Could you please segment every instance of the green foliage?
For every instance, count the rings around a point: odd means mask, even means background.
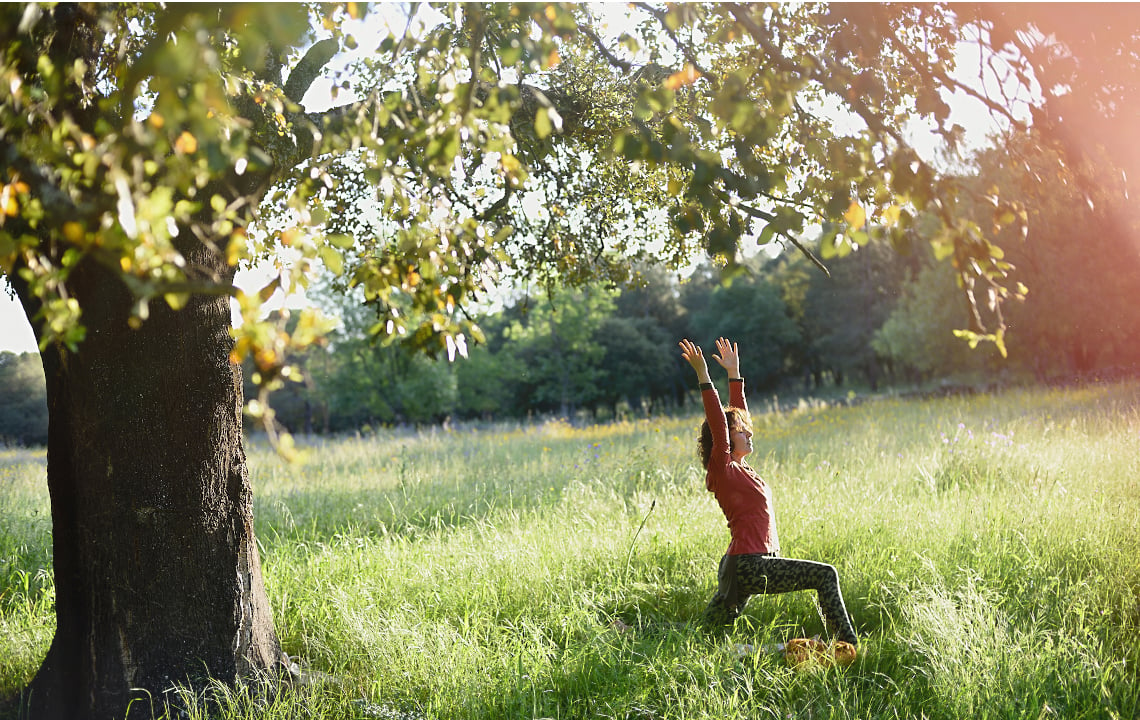
[[[1005,154],[996,150],[979,157],[979,181],[997,185],[1031,209],[1029,231],[1024,237],[1002,238],[1007,262],[1014,266],[1010,280],[1032,288],[1023,301],[1008,307],[1011,363],[1042,379],[1090,374],[1132,367],[1140,349],[1140,314],[1135,305],[1140,293],[1140,263],[1135,250],[1140,217],[1115,164],[1103,156],[1056,171],[1057,154],[1034,136],[1023,136],[1008,144]]]
[[[799,333],[776,287],[761,277],[737,277],[713,288],[706,305],[694,313],[691,323],[696,341],[710,348],[717,337],[727,337],[739,343],[748,353],[748,380],[751,386],[764,390],[773,390],[785,372],[791,348],[799,338]]]
[[[377,312],[370,332],[435,356],[454,353],[482,336],[468,313],[484,291],[508,277],[546,288],[631,280],[640,262],[657,261],[678,269],[703,252],[735,268],[743,241],[788,242],[822,266],[807,238],[819,229],[818,253],[838,265],[877,239],[900,246],[920,238],[951,264],[966,302],[969,337],[993,340],[1005,352],[1004,301],[1025,295],[996,239],[1005,227],[1023,231],[1028,214],[1019,199],[937,171],[910,148],[900,128],[914,118],[928,118],[953,149],[962,132],[951,124],[942,93],[960,87],[952,75],[955,45],[962,37],[991,39],[981,53],[1015,50],[1042,74],[1063,71],[1021,36],[977,31],[992,26],[990,11],[890,5],[845,8],[813,5],[687,4],[631,7],[629,28],[618,38],[604,37],[588,5],[469,4],[384,8],[407,18],[341,77],[329,110],[307,109],[306,93],[341,49],[359,45],[346,28],[359,6],[230,7],[126,5],[5,7],[0,111],[9,176],[1,179],[0,272],[11,278],[44,340],[76,349],[85,331],[74,269],[93,263],[112,270],[136,299],[128,323],[144,322],[154,301],[182,308],[193,293],[234,294],[243,317],[232,355],[252,358],[260,396],[250,412],[272,420],[264,400],[288,378],[286,358],[299,356],[331,330],[331,322],[307,312],[293,327],[267,320],[264,305],[274,293],[306,289],[321,266],[359,290]],[[235,267],[277,256],[287,258],[261,290],[241,294],[231,285]],[[830,350],[799,347],[797,363],[822,354],[835,372],[850,373]],[[557,404],[592,402],[585,375]],[[1081,32],[1061,33],[1074,51],[1096,54]],[[1004,99],[988,106],[1018,128],[1017,115]],[[938,227],[915,237],[918,218],[931,218]],[[871,360],[859,357],[853,366],[874,379]],[[972,211],[983,201],[993,211],[982,221]],[[1015,76],[1030,87],[1030,73],[1015,63]],[[327,36],[313,43],[309,26]]]
[[[923,263],[918,272],[912,279],[904,282],[898,304],[874,335],[872,346],[875,352],[892,363],[901,374],[917,380],[944,379],[958,377],[980,376],[986,368],[987,353],[983,348],[973,352],[953,334],[960,314],[958,306],[961,299],[952,275],[945,266]]]
[[[33,353],[22,353],[0,352],[0,445],[15,443],[23,445],[45,445],[47,441],[48,423],[48,411],[43,370],[39,356]]]
[[[479,418],[508,417],[525,415],[527,408],[518,394],[519,383],[524,373],[523,362],[513,355],[510,348],[500,347],[497,353],[485,345],[481,345],[471,350],[468,360],[458,363],[455,369],[458,386],[458,407],[463,415]]]
[[[924,377],[987,372],[1045,380],[1131,371],[1140,338],[1140,319],[1134,300],[1140,293],[1133,241],[1140,221],[1114,165],[1107,161],[1078,163],[1058,171],[1058,155],[1036,135],[1011,136],[1003,149],[982,152],[970,180],[980,188],[994,188],[1030,209],[1028,234],[1002,236],[1003,260],[1010,268],[1009,282],[1032,288],[1020,301],[1002,306],[1008,326],[1008,361],[998,362],[991,352],[966,353],[962,343],[953,337],[961,304],[960,289],[946,267],[924,256],[919,270],[907,284],[897,308],[876,335],[875,348],[885,356]],[[996,211],[991,203],[979,203],[971,210],[979,224]],[[986,313],[995,313],[996,299],[980,309]]]
[[[552,296],[534,298],[519,307],[520,313],[504,333],[521,370],[517,383],[517,393],[527,400],[522,405],[533,411],[556,412],[564,416],[572,414],[578,407],[594,403],[599,396],[600,362],[606,350],[598,341],[598,334],[604,319],[613,309],[613,294],[596,286]]]
[[[853,377],[863,380],[874,390],[884,378],[883,365],[872,344],[872,338],[896,307],[907,257],[898,257],[893,250],[884,244],[872,244],[860,249],[832,262],[830,276],[810,273],[803,301],[801,322],[810,360],[818,368],[831,372],[836,378]]]
[[[952,87],[950,47],[983,19],[936,6],[879,6],[855,12],[811,5],[690,4],[630,10],[642,20],[614,43],[600,35],[586,5],[440,5],[429,20],[420,6],[406,7],[408,34],[383,36],[345,82],[358,100],[326,112],[308,112],[300,102],[339,48],[357,44],[343,26],[358,8],[149,6],[7,7],[1,119],[14,162],[6,179],[1,272],[19,275],[48,341],[80,342],[81,310],[68,286],[69,268],[88,259],[116,269],[137,299],[133,322],[145,321],[150,301],[182,306],[190,292],[233,293],[228,272],[188,272],[195,239],[230,267],[288,246],[296,258],[262,292],[243,297],[237,355],[253,355],[266,378],[280,372],[282,357],[312,341],[265,331],[260,305],[276,289],[305,288],[318,261],[361,288],[382,314],[376,330],[437,354],[478,332],[460,313],[503,269],[547,283],[627,278],[632,260],[652,257],[683,265],[699,250],[735,261],[741,237],[799,242],[812,224],[829,226],[824,251],[841,254],[877,235],[898,239],[916,212],[934,211],[948,230],[938,241],[952,249],[967,288],[980,280],[999,288],[1005,273],[998,252],[977,227],[958,223],[956,179],[940,176],[909,148],[898,128],[909,115],[928,116],[952,139],[939,87]],[[846,107],[857,129],[839,128],[816,109],[830,104]],[[1000,224],[1018,224],[1021,215],[1003,200]],[[308,45],[309,24],[332,36]],[[659,64],[664,57],[684,58],[676,68]]]

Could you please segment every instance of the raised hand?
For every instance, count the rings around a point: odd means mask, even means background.
[[[716,345],[719,355],[713,355],[714,359],[727,371],[730,378],[737,378],[741,377],[739,367],[739,353],[737,344],[722,337],[717,339]]]
[[[696,372],[698,377],[698,381],[702,383],[706,382],[710,382],[710,378],[706,362],[700,347],[688,339],[683,339],[680,343],[682,358],[688,362]]]

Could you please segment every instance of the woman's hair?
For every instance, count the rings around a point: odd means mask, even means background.
[[[701,425],[698,447],[698,454],[703,467],[708,468],[712,450],[713,442],[711,428],[707,419]],[[725,408],[726,421],[730,430],[740,423],[746,427],[751,427],[751,419],[749,413],[743,409],[730,406]]]

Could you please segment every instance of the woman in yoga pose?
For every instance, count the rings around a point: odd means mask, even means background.
[[[687,339],[680,341],[682,356],[696,371],[706,416],[701,429],[699,454],[706,471],[706,488],[714,494],[728,522],[731,542],[719,565],[717,591],[708,605],[705,617],[713,623],[729,624],[737,617],[752,594],[772,594],[811,589],[815,590],[827,625],[834,638],[856,645],[857,638],[843,600],[836,569],[829,564],[781,557],[771,487],[744,460],[752,451],[752,427],[745,397],[737,345],[724,338],[716,340],[717,355],[712,356],[728,373],[730,400],[728,408],[722,407],[700,347]]]

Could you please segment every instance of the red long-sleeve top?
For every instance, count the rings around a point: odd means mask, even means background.
[[[714,494],[727,520],[732,539],[726,554],[733,555],[757,553],[778,553],[779,545],[774,509],[770,487],[752,468],[742,461],[732,459],[727,419],[715,388],[705,388],[702,392],[703,403],[712,434],[713,444],[706,475],[706,488]],[[742,381],[730,381],[730,405],[746,411],[747,407]]]

